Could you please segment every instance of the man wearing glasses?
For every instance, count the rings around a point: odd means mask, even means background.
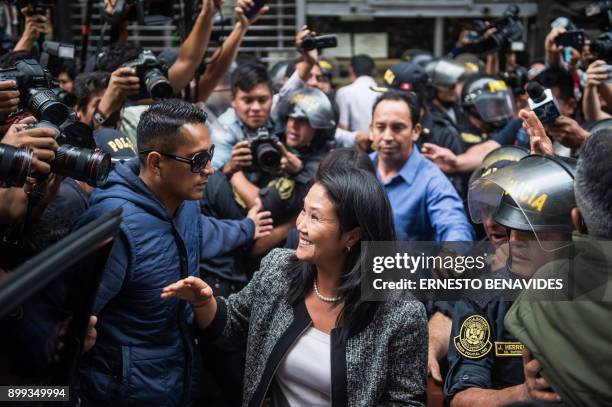
[[[81,397],[97,405],[125,405],[129,402],[144,405],[187,405],[191,399],[191,380],[196,373],[194,361],[198,358],[192,334],[193,307],[183,301],[163,301],[160,297],[162,287],[177,279],[199,274],[199,259],[217,256],[269,233],[271,221],[269,214],[254,207],[242,221],[222,221],[201,215],[199,203],[209,176],[213,171],[211,164],[214,149],[205,125],[206,115],[189,103],[178,100],[167,100],[151,106],[143,115],[137,129],[138,158],[116,165],[104,188],[95,190],[91,197],[91,206],[77,223],[81,224],[118,207],[123,208],[123,219],[95,301],[94,313],[98,318],[98,333],[96,345],[84,358],[81,367]]]

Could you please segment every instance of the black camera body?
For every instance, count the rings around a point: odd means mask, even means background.
[[[500,72],[499,75],[510,88],[511,88],[513,95],[523,95],[525,92],[525,86],[528,81],[528,71],[524,66],[517,65],[512,71],[508,71]]]
[[[307,52],[315,49],[319,49],[332,48],[337,47],[337,36],[335,35],[329,34],[327,35],[314,36],[310,35],[306,36],[303,40],[300,49]]]
[[[249,145],[253,158],[252,168],[261,170],[270,173],[276,173],[280,167],[281,154],[276,145],[279,141],[279,138],[273,135],[270,135],[269,131],[264,127],[257,129],[257,134],[249,139]]]
[[[581,28],[576,30],[570,30],[560,34],[555,38],[554,43],[558,46],[571,47],[579,51],[581,51],[585,41],[585,32]]]
[[[58,100],[55,94],[52,90],[52,77],[49,72],[45,69],[34,59],[16,61],[14,68],[4,69],[0,69],[0,81],[6,81],[11,80],[16,82],[17,89],[20,93],[20,108],[28,111],[40,121],[48,121],[58,126],[62,124],[66,119],[70,112],[69,108]]]
[[[608,31],[612,29],[612,0],[602,0],[591,4],[585,8],[585,12],[586,16],[596,21],[599,27],[603,31]]]
[[[612,60],[612,32],[609,31],[602,34],[596,39],[591,41],[590,46],[590,51],[596,59],[605,59],[609,64]]]
[[[477,20],[472,24],[473,31],[470,42],[466,47],[468,52],[481,53],[487,53],[494,52],[502,48],[506,48],[514,41],[518,41],[522,37],[523,29],[523,25],[518,18],[519,10],[518,6],[514,5],[508,7],[501,17],[490,22],[486,22],[481,20]],[[485,31],[495,27],[498,30],[488,38],[484,38]]]
[[[150,98],[158,100],[171,98],[173,95],[173,89],[167,77],[167,69],[150,50],[145,50],[140,53],[137,59],[127,62],[122,66],[132,68],[136,71],[136,76],[140,77],[141,89],[138,95],[129,96],[130,99],[135,100]]]
[[[61,127],[57,126],[52,123],[44,121],[34,124],[29,125],[28,128],[52,128],[56,133],[56,137],[59,147],[55,154],[55,158],[51,165],[51,171],[59,175],[67,176],[77,180],[85,182],[94,187],[100,187],[105,183],[111,168],[111,155],[96,148],[91,128],[81,122],[69,120]]]

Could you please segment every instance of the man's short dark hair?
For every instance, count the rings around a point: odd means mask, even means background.
[[[74,81],[79,72],[74,62],[72,61],[64,61],[58,70],[58,77],[60,73],[64,73],[73,81]]]
[[[377,106],[383,101],[401,101],[407,104],[410,114],[410,118],[413,126],[419,123],[420,115],[420,107],[417,95],[412,92],[395,90],[389,90],[381,95],[374,103],[372,111],[372,116],[376,110]]]
[[[576,201],[590,234],[608,239],[612,238],[612,187],[612,159],[612,129],[604,129],[593,134],[585,143],[580,154],[577,164],[576,176],[574,181]]]
[[[546,88],[550,88],[554,86],[559,88],[560,99],[567,101],[575,97],[574,90],[574,83],[572,75],[570,72],[563,68],[551,68],[549,67],[537,75],[534,79],[536,81]]]
[[[76,107],[82,110],[86,108],[94,94],[104,91],[108,85],[108,82],[110,77],[110,73],[97,71],[95,72],[83,73],[79,74],[74,80],[72,93],[76,96]]]
[[[238,91],[248,92],[262,83],[267,85],[272,90],[267,69],[263,64],[255,63],[247,63],[237,67],[232,73],[231,80],[231,91],[234,98]]]
[[[137,58],[142,51],[141,47],[132,43],[115,43],[104,49],[102,54],[99,58],[96,65],[96,70],[101,71],[112,72],[119,68],[122,65]]]
[[[183,137],[179,130],[184,124],[204,124],[207,118],[206,114],[200,109],[188,102],[178,99],[169,99],[151,105],[141,116],[137,129],[137,143],[138,151],[153,150],[157,150],[169,153],[175,152],[178,147],[183,144]]]
[[[364,76],[372,76],[374,69],[374,61],[370,56],[363,54],[360,55],[357,55],[351,58],[351,67],[353,71],[357,77]]]

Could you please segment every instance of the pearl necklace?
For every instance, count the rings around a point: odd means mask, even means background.
[[[314,290],[317,297],[321,300],[325,302],[336,302],[340,300],[340,298],[339,296],[335,297],[326,297],[320,294],[320,292],[319,292],[316,280],[316,278],[315,276],[314,283]]]

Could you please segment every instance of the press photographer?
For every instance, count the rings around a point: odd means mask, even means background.
[[[51,89],[53,79],[48,71],[43,69],[37,61],[33,59],[23,59],[15,62],[15,67],[0,69],[0,81],[11,81],[15,84],[15,88],[19,94],[19,101],[18,108],[22,110],[26,110],[39,120],[46,120],[58,126],[62,124],[68,117],[70,110],[67,106],[59,101],[54,93]],[[14,96],[15,92],[9,95]]]
[[[262,132],[237,144],[234,151],[240,154],[241,159],[246,168],[231,175],[230,181],[236,192],[238,204],[247,208],[253,207],[257,199],[261,199],[264,208],[271,211],[275,220],[280,223],[297,214],[303,198],[320,162],[327,151],[327,143],[333,139],[336,127],[335,117],[329,100],[325,94],[317,89],[301,90],[280,99],[273,113],[279,123],[286,123],[286,128],[282,143]],[[255,175],[250,181],[244,171]]]

